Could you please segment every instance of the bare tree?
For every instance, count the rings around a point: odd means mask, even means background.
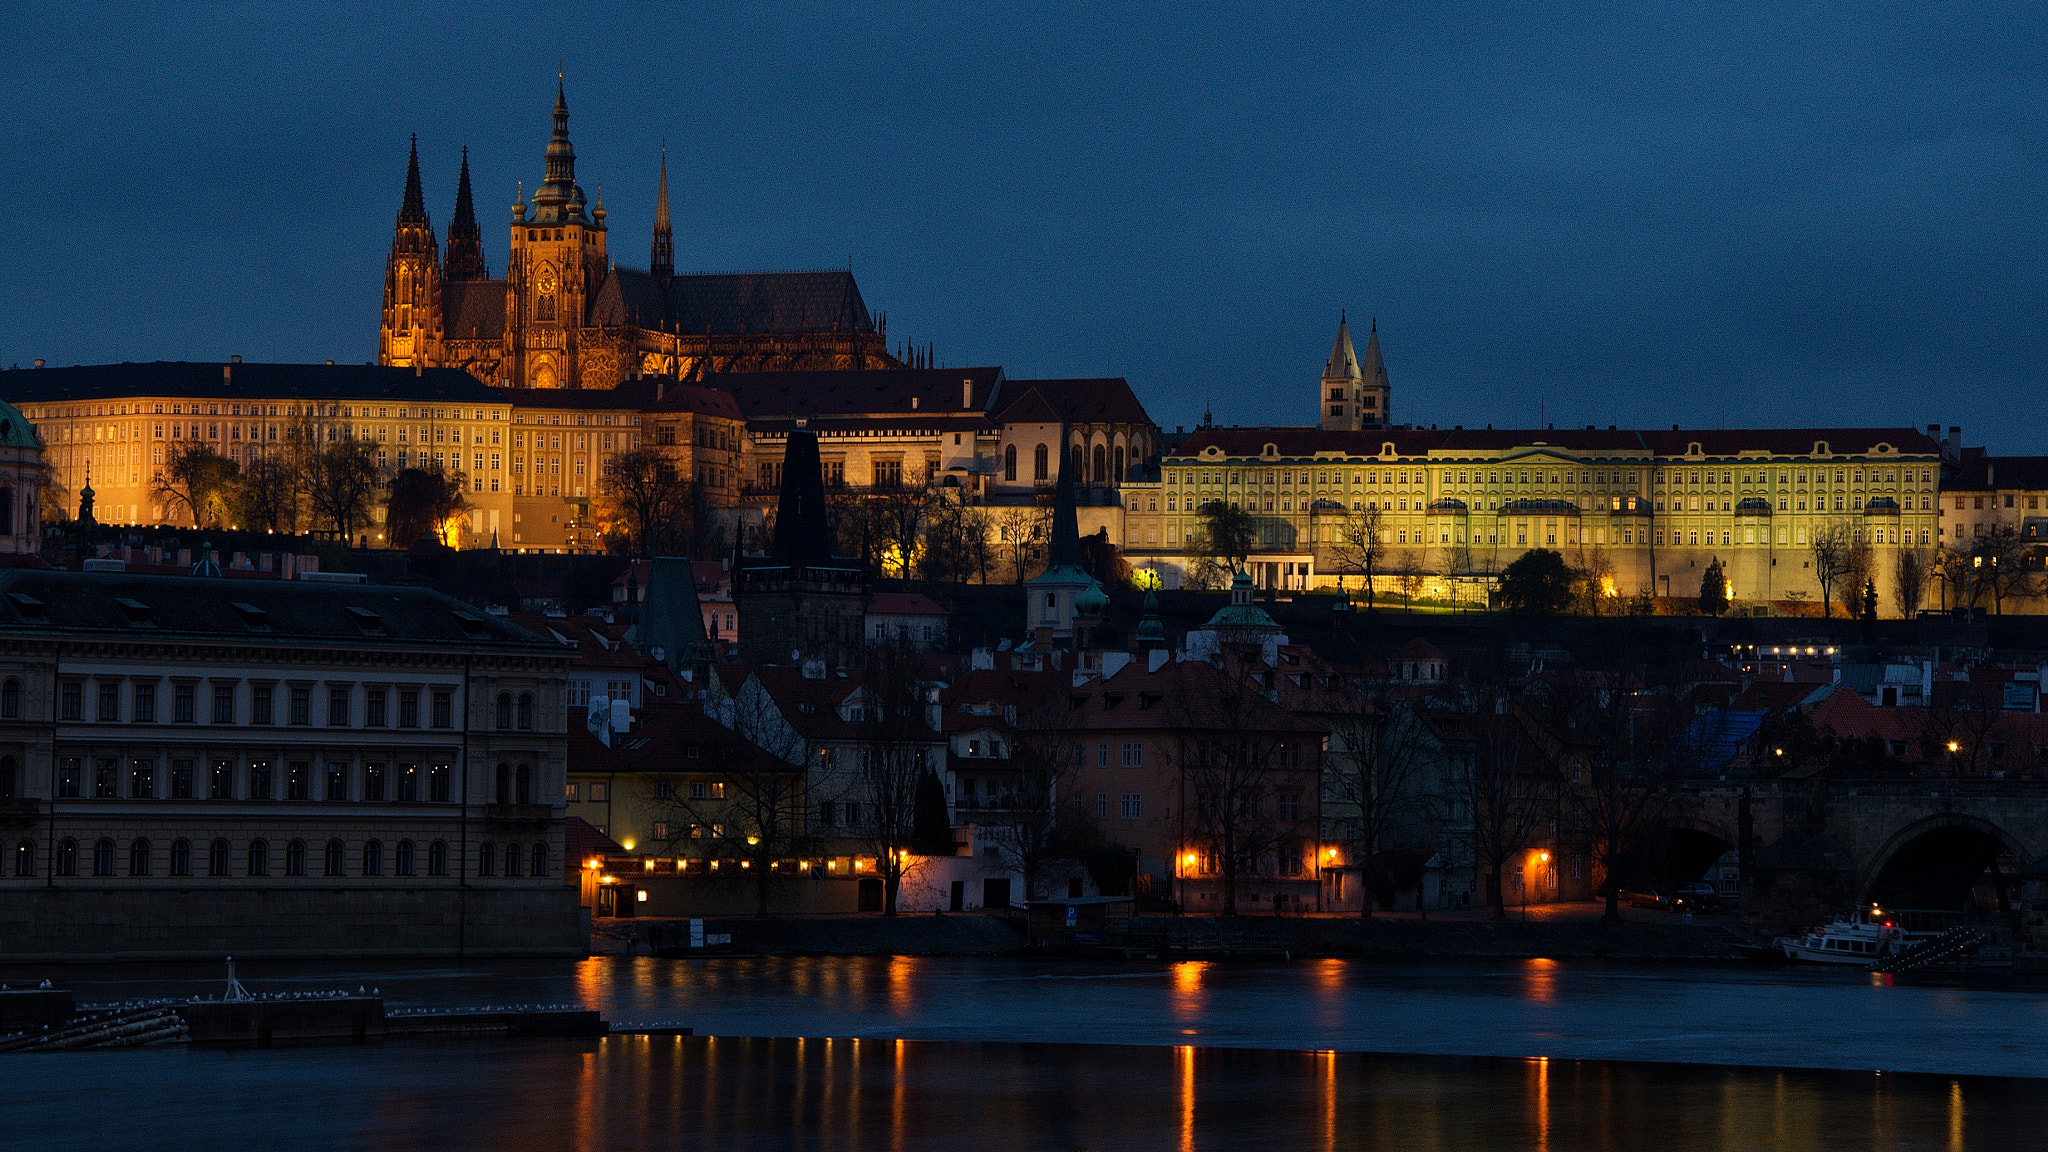
[[[1421,822],[1425,803],[1418,787],[1427,758],[1427,730],[1419,714],[1427,698],[1405,699],[1402,685],[1383,675],[1358,687],[1355,710],[1331,722],[1331,738],[1323,762],[1325,796],[1335,800],[1343,814],[1340,832],[1361,868],[1362,916],[1370,917],[1385,854],[1396,846],[1402,832]]]
[[[1199,527],[1195,529],[1185,547],[1186,553],[1210,562],[1214,566],[1227,569],[1231,577],[1244,570],[1244,565],[1256,542],[1256,522],[1249,512],[1217,500],[1202,506],[1199,512]]]
[[[1375,500],[1370,507],[1352,512],[1334,526],[1335,538],[1329,547],[1340,573],[1358,575],[1363,578],[1367,612],[1374,611],[1374,576],[1384,554],[1384,534],[1383,514]]]
[[[2023,599],[2041,595],[2041,570],[2031,565],[2031,548],[2011,525],[1997,524],[1975,541],[1971,550],[1971,565],[1981,571],[1980,582],[1992,594],[1994,611],[2002,616],[2005,600]]]
[[[464,477],[460,471],[446,475],[438,465],[423,469],[401,469],[391,479],[386,505],[386,538],[393,547],[407,547],[425,536],[431,535],[445,545],[444,528],[467,508]]]
[[[366,441],[346,438],[324,444],[310,455],[306,477],[307,489],[315,525],[323,525],[343,542],[354,542],[357,528],[369,519],[373,498],[380,483],[373,445]]]
[[[854,723],[858,731],[857,765],[851,788],[861,804],[861,832],[874,849],[878,873],[884,884],[884,915],[895,915],[903,877],[916,839],[916,800],[923,776],[941,766],[932,762],[944,753],[942,739],[932,725],[929,713],[934,691],[906,646],[892,645],[870,648],[867,662],[860,671],[862,698]]]
[[[1473,857],[1484,877],[1485,897],[1499,919],[1506,919],[1503,877],[1509,863],[1522,854],[1554,808],[1553,780],[1504,684],[1497,682],[1480,686],[1474,693],[1475,711],[1441,718],[1440,730],[1448,735],[1447,820],[1469,828]]]
[[[1831,617],[1831,605],[1838,589],[1846,586],[1845,581],[1851,574],[1854,562],[1852,555],[1854,542],[1850,525],[1844,521],[1837,520],[1824,526],[1814,526],[1810,549],[1815,579],[1821,591],[1824,617]]]
[[[1931,550],[1923,548],[1902,547],[1895,552],[1893,562],[1892,589],[1901,619],[1911,618],[1917,609],[1928,583],[1934,577],[1936,560]]]
[[[303,481],[294,460],[286,454],[274,452],[250,460],[244,469],[240,496],[244,523],[253,530],[266,530],[295,535],[302,519]]]
[[[793,861],[818,847],[808,825],[807,746],[756,676],[750,675],[732,695],[717,689],[723,681],[714,675],[705,712],[734,733],[731,744],[712,749],[706,768],[717,772],[718,780],[704,782],[701,796],[689,784],[656,797],[673,812],[677,849],[722,862],[721,878],[747,883],[754,889],[757,916],[768,915],[774,880]]]
[[[1077,826],[1070,807],[1059,803],[1077,764],[1079,726],[1058,672],[1011,672],[1011,700],[1003,705],[1011,739],[1008,757],[987,774],[991,785],[1001,788],[974,817],[988,839],[1014,861],[1022,875],[1024,896],[1027,900],[1043,898],[1042,879],[1047,864],[1066,855],[1069,836]]]
[[[166,466],[153,475],[153,495],[164,504],[167,520],[177,515],[176,509],[182,509],[196,527],[219,526],[232,510],[239,469],[233,461],[215,452],[203,442],[190,441],[172,448]]]
[[[1182,816],[1191,839],[1202,845],[1211,869],[1221,877],[1222,915],[1237,915],[1239,888],[1246,879],[1262,875],[1271,860],[1282,875],[1291,874],[1290,861],[1299,868],[1302,841],[1314,835],[1313,823],[1302,814],[1301,773],[1307,726],[1284,713],[1272,699],[1271,675],[1256,646],[1232,644],[1208,659],[1185,659],[1173,665],[1177,688],[1166,701],[1175,739],[1170,753],[1193,806],[1183,801]]]
[[[605,501],[624,524],[631,551],[650,557],[674,550],[685,537],[683,529],[690,509],[690,486],[678,473],[673,460],[658,447],[644,446],[619,453],[606,460],[599,487]]]
[[[984,515],[995,537],[994,546],[1000,549],[1009,566],[1012,582],[1021,584],[1030,576],[1045,550],[1051,519],[1049,506],[1041,504],[985,508]]]

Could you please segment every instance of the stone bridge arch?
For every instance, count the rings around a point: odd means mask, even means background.
[[[2009,854],[2024,864],[2033,860],[2034,855],[2026,844],[1993,820],[1965,811],[1945,810],[1931,813],[1895,829],[1877,850],[1858,865],[1855,889],[1858,905],[1867,904],[1873,899],[1873,888],[1903,851],[1928,836],[1950,830],[1976,834],[1996,843],[2001,851],[1992,855]]]

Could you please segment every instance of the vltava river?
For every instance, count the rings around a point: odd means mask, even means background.
[[[1073,965],[997,959],[823,958],[692,961],[616,959],[435,969],[243,963],[240,975],[257,991],[376,986],[393,1005],[581,1002],[619,1023],[674,1021],[694,1026],[698,1037],[615,1037],[596,1042],[394,1041],[382,1045],[218,1051],[185,1048],[8,1058],[0,1147],[642,1149],[1350,1149],[2033,1148],[2048,1129],[2048,1094],[2034,1077],[2048,1077],[2048,995],[2027,984],[1888,985],[1846,972],[1565,965],[1540,962]],[[88,1000],[217,991],[211,966],[0,972],[6,981],[53,975]]]

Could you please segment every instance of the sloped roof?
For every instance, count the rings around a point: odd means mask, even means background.
[[[793,371],[707,374],[702,383],[732,394],[748,418],[859,416],[875,413],[914,413],[918,419],[965,415],[980,417],[1004,388],[1002,368],[993,366],[950,369],[902,369]],[[971,382],[971,403],[963,406],[963,382]]]
[[[1153,422],[1125,378],[1119,377],[1029,380],[1011,380],[1006,387],[1006,395],[1016,397],[1021,404],[1031,392],[1036,392],[1061,421],[1067,423],[1131,423],[1148,425]],[[1004,423],[1023,423],[1040,422],[1021,413],[1014,415],[1006,409],[997,418]]]
[[[451,368],[414,369],[371,365],[262,363],[156,362],[0,371],[0,394],[16,405],[146,397],[181,397],[225,401],[237,399],[322,400],[386,399],[474,403],[503,403],[500,397],[466,372]]]
[[[1698,442],[1705,456],[1731,456],[1744,451],[1764,451],[1776,455],[1806,455],[1813,452],[1816,442],[1825,442],[1834,454],[1858,454],[1872,452],[1879,444],[1886,444],[1897,454],[1939,456],[1940,444],[1912,428],[1778,428],[1772,429],[1688,430],[1661,430],[1640,432],[1643,442],[1659,455],[1684,456],[1690,443]]]
[[[499,402],[511,404],[522,409],[552,409],[620,411],[643,411],[654,403],[658,383],[652,378],[623,381],[612,389],[550,389],[502,387],[490,389]]]
[[[726,417],[736,420],[743,418],[738,402],[729,391],[662,378],[658,382],[660,398],[647,405],[645,410],[650,413],[686,412]],[[644,378],[641,383],[649,383]]]
[[[949,611],[920,593],[877,592],[872,594],[866,612],[870,615],[914,615],[945,616],[950,615]]]
[[[1988,491],[1996,489],[2048,489],[2048,456],[1991,456],[1978,451],[1965,453],[1962,463],[1953,478],[1944,480],[1941,486],[1943,491]]]
[[[1341,317],[1330,357],[1326,362],[1323,380],[1344,379],[1359,379],[1362,375],[1353,343],[1348,330],[1348,320]]]
[[[457,340],[500,340],[504,334],[506,307],[506,282],[502,280],[477,280],[473,281],[446,281],[443,285],[443,333],[446,338]]]
[[[1195,457],[1213,445],[1229,456],[1260,456],[1264,445],[1271,442],[1282,457],[1310,457],[1319,452],[1338,452],[1350,456],[1376,456],[1384,443],[1394,442],[1398,456],[1423,456],[1442,444],[1448,434],[1435,431],[1396,430],[1328,430],[1310,427],[1232,428],[1200,429],[1188,436],[1173,457]]]
[[[668,283],[668,321],[674,330],[687,333],[830,332],[873,332],[876,328],[850,270],[836,269],[823,271],[689,274],[676,276]]]

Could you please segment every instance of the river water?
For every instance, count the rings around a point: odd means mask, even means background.
[[[49,1147],[52,1130],[91,1136],[62,1146],[219,1148],[231,1140],[305,1148],[846,1148],[935,1149],[1878,1148],[2038,1147],[2048,1142],[2048,986],[2009,980],[1911,984],[1834,970],[1635,966],[1546,962],[1085,964],[1004,959],[831,957],[694,960],[623,958],[424,967],[244,963],[241,978],[258,992],[374,987],[394,1006],[579,1003],[619,1024],[682,1022],[699,1035],[546,1042],[405,1040],[376,1045],[231,1051],[173,1049],[8,1058],[8,1080],[37,1087],[0,1096],[0,1147]],[[217,967],[119,967],[0,972],[0,981],[54,976],[86,1001],[218,993]]]

